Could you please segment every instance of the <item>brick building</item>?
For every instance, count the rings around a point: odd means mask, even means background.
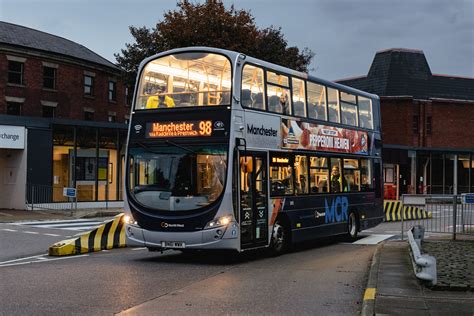
[[[77,187],[78,200],[84,206],[100,206],[104,201],[121,201],[121,176],[123,165],[122,159],[125,141],[128,116],[130,111],[128,90],[120,79],[121,71],[117,66],[85,47],[69,40],[33,29],[0,21],[0,192],[0,208],[25,208],[25,202],[45,203],[65,201],[63,187]]]
[[[432,74],[423,51],[404,49],[391,49],[377,52],[367,75],[359,77],[339,80],[340,83],[379,95],[381,99],[381,115],[384,147],[383,151],[385,191],[386,198],[393,198],[405,193],[446,194],[474,192],[474,78],[468,78],[445,75]]]

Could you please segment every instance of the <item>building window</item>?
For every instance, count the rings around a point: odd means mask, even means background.
[[[43,68],[43,87],[49,89],[56,89],[56,69],[51,67],[46,67],[45,65]]]
[[[54,118],[55,116],[55,112],[56,108],[51,106],[43,106],[43,117],[50,118]]]
[[[413,133],[418,133],[419,131],[419,116],[417,115],[413,115],[413,123],[412,127]]]
[[[116,122],[116,116],[114,115],[110,115],[109,113],[108,118],[108,122]]]
[[[109,101],[116,101],[116,82],[112,81],[109,81],[108,88],[108,97]]]
[[[94,93],[94,77],[88,75],[84,75],[84,94],[87,95],[92,96]]]
[[[8,83],[15,84],[23,85],[23,81],[24,63],[16,61],[10,61],[12,60],[8,61]]]
[[[426,119],[426,133],[427,135],[431,135],[432,133],[432,117],[430,116],[429,115]]]
[[[85,111],[84,114],[84,120],[88,121],[92,121],[94,118],[94,112]]]
[[[6,110],[6,114],[9,115],[16,115],[20,116],[22,111],[22,103],[16,102],[7,102]]]
[[[130,106],[132,102],[131,97],[133,96],[129,94],[129,90],[130,91],[128,87],[125,87],[125,102],[126,106]]]
[[[125,124],[129,124],[130,120],[128,116],[125,116],[124,121]]]

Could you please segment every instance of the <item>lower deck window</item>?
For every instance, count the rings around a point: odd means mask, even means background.
[[[290,163],[289,157],[285,156],[273,156],[271,159],[270,169],[271,187],[271,195],[289,195],[294,193],[293,174],[293,169]]]

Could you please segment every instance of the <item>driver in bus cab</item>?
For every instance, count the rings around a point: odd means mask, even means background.
[[[173,98],[169,97],[168,95],[164,95],[164,87],[159,87],[151,94],[156,94],[148,97],[146,104],[146,109],[154,109],[159,107],[160,105],[165,106],[168,108],[175,107],[175,104]]]

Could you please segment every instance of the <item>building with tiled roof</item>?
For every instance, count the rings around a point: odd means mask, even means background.
[[[70,187],[77,188],[79,206],[99,207],[106,201],[121,202],[121,152],[124,146],[129,112],[128,91],[121,79],[121,68],[82,45],[61,37],[19,25],[0,21],[0,178],[6,180],[0,183],[0,208],[26,208],[32,205],[49,208],[62,207],[58,203],[69,200],[63,196],[63,188]]]
[[[384,141],[385,189],[386,197],[393,197],[405,193],[449,194],[455,193],[474,192],[474,98],[474,78],[433,74],[423,51],[407,49],[394,48],[377,52],[367,75],[340,80],[337,82],[379,95],[381,99],[382,128]]]

